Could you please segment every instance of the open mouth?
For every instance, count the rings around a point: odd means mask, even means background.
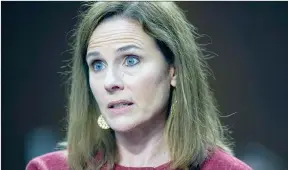
[[[122,101],[120,102],[115,102],[109,103],[108,108],[111,108],[109,109],[114,108],[121,108],[133,105],[133,103],[128,101]]]

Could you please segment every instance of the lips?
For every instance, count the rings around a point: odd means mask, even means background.
[[[133,104],[135,103],[125,100],[120,100],[118,101],[110,102],[108,105],[108,109],[110,113],[118,115],[120,114],[124,114],[129,112],[133,108]]]
[[[109,103],[108,106],[109,109],[114,108],[120,108],[133,105],[133,102],[132,102],[125,100],[120,100],[118,101],[114,101]]]

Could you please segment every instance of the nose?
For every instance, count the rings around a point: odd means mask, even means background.
[[[112,68],[108,70],[106,74],[104,85],[105,89],[109,92],[114,92],[118,90],[123,90],[124,87],[121,76],[120,75],[119,71],[115,70],[113,70]]]

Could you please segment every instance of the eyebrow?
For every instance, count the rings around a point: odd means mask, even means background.
[[[117,48],[117,52],[121,52],[130,50],[131,49],[141,49],[141,48],[135,45],[127,45],[122,47],[121,46],[118,50]]]
[[[118,52],[122,52],[127,51],[133,49],[141,49],[141,48],[135,45],[128,45],[121,47],[116,50]],[[89,58],[95,56],[100,56],[100,53],[97,51],[91,51],[93,52],[88,52],[86,56],[86,58]]]

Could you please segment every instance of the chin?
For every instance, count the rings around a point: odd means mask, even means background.
[[[119,121],[114,121],[116,122],[111,122],[110,126],[111,128],[112,129],[117,132],[128,132],[135,128],[138,124],[135,122]]]

